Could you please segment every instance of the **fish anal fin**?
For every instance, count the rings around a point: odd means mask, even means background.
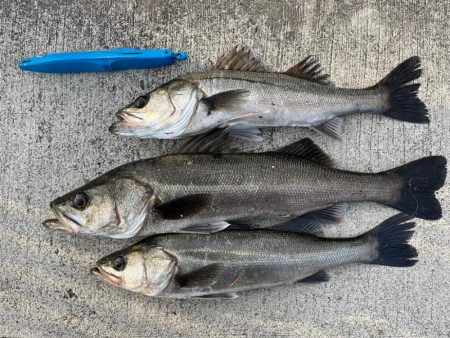
[[[220,264],[211,264],[192,271],[182,275],[176,277],[175,279],[179,287],[183,288],[206,287],[211,286],[218,282],[221,274],[223,270],[223,266]]]
[[[208,234],[224,230],[225,229],[230,225],[229,223],[224,221],[219,221],[221,222],[215,222],[204,224],[191,225],[182,229],[178,232],[187,233]]]
[[[305,278],[298,281],[296,282],[299,283],[310,283],[312,284],[326,282],[330,280],[330,277],[328,273],[327,274],[325,270],[321,270]]]
[[[250,51],[242,46],[238,45],[232,49],[218,58],[218,59],[212,68],[214,70],[235,70],[244,71],[261,72],[265,72],[266,68],[262,64],[262,63],[255,58]]]
[[[343,128],[343,124],[344,120],[343,117],[337,116],[319,125],[312,127],[312,129],[331,137],[336,139],[340,139],[342,138]]]
[[[322,73],[323,69],[319,62],[314,56],[310,55],[301,61],[284,72],[283,74],[294,77],[297,77],[324,85],[330,85],[331,83],[329,80],[329,75]]]
[[[180,219],[194,215],[210,205],[211,195],[207,194],[195,194],[178,198],[159,205],[154,208],[156,211],[163,219],[174,220]]]
[[[335,204],[323,209],[307,213],[284,223],[282,223],[270,228],[274,230],[294,232],[312,234],[312,235],[321,236],[323,235],[323,228],[327,225],[340,223],[347,209],[347,204]]]
[[[203,98],[202,101],[207,107],[210,115],[212,111],[217,110],[227,111],[228,110],[235,110],[241,108],[243,103],[245,103],[248,96],[250,92],[245,89],[235,89],[237,90],[232,90],[218,93],[208,97]]]
[[[308,138],[305,138],[298,141],[288,145],[276,150],[277,153],[282,153],[295,155],[304,159],[312,161],[328,167],[333,167],[333,162],[329,156],[318,146],[314,142]]]

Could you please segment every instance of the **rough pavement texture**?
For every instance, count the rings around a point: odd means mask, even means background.
[[[114,118],[114,111],[142,93],[180,74],[208,67],[218,55],[237,43],[244,43],[275,69],[285,69],[309,54],[316,54],[338,86],[361,87],[372,85],[405,58],[417,54],[423,59],[424,73],[420,95],[431,110],[431,125],[413,125],[371,115],[346,117],[344,140],[340,142],[303,130],[265,130],[266,142],[255,145],[247,145],[247,149],[271,149],[306,136],[310,137],[331,154],[341,168],[376,172],[431,154],[450,155],[449,3],[442,1],[309,1],[305,3],[262,1],[197,1],[107,1],[75,0],[12,1],[0,0],[0,126],[2,145],[0,149],[0,267],[0,337],[71,337],[98,336],[118,337],[247,335],[252,336],[292,335],[299,336],[449,336],[450,332],[448,309],[450,291],[450,191],[448,185],[439,192],[445,216],[437,222],[419,221],[413,242],[420,252],[420,263],[409,269],[356,265],[331,270],[331,282],[318,285],[297,285],[245,293],[237,301],[185,301],[153,299],[112,287],[96,280],[87,273],[97,258],[134,242],[70,236],[44,229],[39,223],[51,214],[47,204],[53,198],[114,167],[126,162],[159,154],[173,146],[172,142],[119,138],[106,130]],[[15,65],[20,58],[48,51],[112,48],[125,46],[142,48],[163,47],[189,50],[189,61],[168,68],[105,74],[56,75],[21,72]],[[336,228],[336,235],[354,234],[374,226],[396,211],[374,205],[353,205],[345,222],[354,226]]]

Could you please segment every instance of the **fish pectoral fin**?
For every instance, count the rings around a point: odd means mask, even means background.
[[[310,55],[301,61],[284,72],[283,74],[294,77],[300,78],[314,82],[324,85],[329,85],[333,84],[329,81],[329,74],[324,74],[323,69],[319,62],[314,56]]]
[[[275,151],[277,153],[281,153],[294,155],[306,160],[312,161],[327,167],[333,167],[333,162],[329,156],[318,146],[314,142],[308,138],[305,138],[298,141],[283,147]]]
[[[215,284],[219,281],[220,277],[223,273],[224,268],[222,264],[211,264],[204,267],[200,268],[179,276],[175,277],[175,280],[178,284],[180,288],[185,288],[206,287],[211,286]]]
[[[191,216],[196,214],[210,205],[211,199],[211,195],[207,194],[195,194],[178,198],[159,205],[155,206],[154,210],[164,219],[171,220],[176,220]]]
[[[330,280],[330,277],[328,273],[327,274],[325,270],[321,270],[307,277],[296,282],[297,283],[319,283],[326,282]]]
[[[238,297],[237,293],[220,293],[222,294],[218,294],[206,295],[193,297],[191,298],[198,299],[234,299],[238,298]]]
[[[237,45],[232,49],[218,58],[218,59],[212,68],[214,70],[234,70],[256,72],[265,72],[267,71],[263,64],[254,57],[249,50],[246,49],[242,46]]]
[[[233,139],[229,130],[226,130],[222,128],[216,128],[211,131],[207,133],[198,135],[193,137],[182,146],[178,151],[178,153],[220,153],[226,150],[231,151],[236,150],[230,145]]]
[[[272,227],[270,229],[276,230],[312,234],[318,236],[323,236],[323,227],[330,224],[336,224],[341,222],[347,210],[347,204],[335,204],[323,209],[307,213],[284,223],[279,224]]]
[[[339,140],[342,138],[343,130],[343,124],[344,120],[343,117],[337,116],[319,125],[310,128],[317,131],[323,134]]]
[[[205,224],[201,224],[191,225],[180,230],[177,232],[186,233],[193,233],[204,234],[208,234],[221,231],[229,227],[230,223],[223,221],[219,221],[221,222],[214,222]]]
[[[218,93],[216,94],[202,99],[202,101],[207,107],[209,111],[208,115],[215,110],[227,111],[240,109],[245,102],[250,92],[250,91],[245,89],[235,89],[237,90],[232,90]]]
[[[231,137],[247,141],[262,141],[263,139],[261,130],[257,128],[247,127],[241,124],[235,124],[237,125],[233,125],[226,127],[226,129],[229,133],[230,137]]]

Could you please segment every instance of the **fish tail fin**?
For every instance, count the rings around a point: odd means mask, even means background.
[[[418,56],[413,56],[402,62],[396,67],[384,78],[372,88],[378,88],[388,92],[388,101],[389,109],[382,114],[394,119],[414,123],[429,123],[429,119],[426,106],[418,97],[417,95],[420,84],[407,84],[410,82],[419,78],[422,74],[420,59]]]
[[[435,191],[441,188],[445,182],[447,170],[446,166],[447,162],[445,157],[441,156],[430,156],[406,164],[388,171],[385,173],[400,175],[403,180],[403,184],[400,198],[388,205],[412,216],[430,220],[435,220],[442,217],[442,213],[441,206],[435,195]]]
[[[416,226],[414,222],[408,222],[411,218],[411,216],[401,213],[385,220],[375,228],[363,235],[370,243],[374,243],[375,252],[372,256],[366,263],[398,267],[409,267],[414,265],[418,261],[415,259],[418,255],[416,249],[408,243],[414,232],[412,229]]]

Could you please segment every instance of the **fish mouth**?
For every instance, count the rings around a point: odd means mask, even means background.
[[[46,220],[41,224],[48,229],[53,230],[62,230],[70,233],[75,234],[79,232],[82,225],[78,219],[71,215],[60,210],[52,202],[51,208],[57,218],[49,219]]]
[[[144,121],[143,117],[139,116],[141,113],[124,110],[121,110],[115,113],[116,116],[119,120],[119,122],[125,123],[129,125],[138,127],[142,125]]]
[[[105,281],[110,284],[115,286],[119,286],[123,283],[123,279],[121,277],[115,276],[107,272],[97,265],[96,265],[90,269],[90,274],[100,279]]]
[[[109,131],[114,134],[124,136],[135,136],[135,134],[139,129],[143,127],[144,123],[144,119],[136,114],[136,113],[128,112],[124,110],[120,110],[115,114],[119,121],[113,124],[109,127]]]

